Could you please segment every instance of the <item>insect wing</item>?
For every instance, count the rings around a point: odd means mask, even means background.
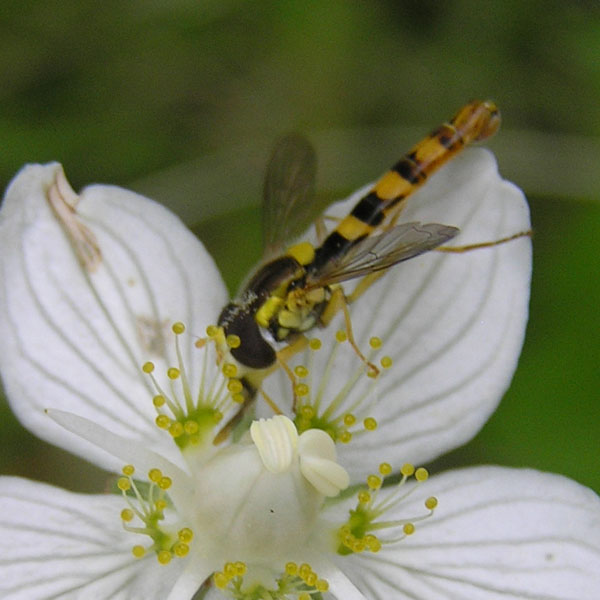
[[[345,281],[387,268],[433,249],[454,237],[459,233],[459,228],[436,223],[426,223],[412,222],[398,225],[391,229],[380,234],[366,237],[355,245],[344,255],[327,263],[317,272],[307,278],[306,284],[308,288],[314,288]]]
[[[265,256],[269,257],[279,253],[285,244],[303,232],[313,221],[316,215],[314,203],[316,171],[316,154],[310,143],[303,137],[297,134],[289,134],[280,139],[275,145],[267,167],[264,184],[263,223],[263,240]]]

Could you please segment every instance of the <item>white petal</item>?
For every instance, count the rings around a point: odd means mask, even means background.
[[[368,597],[377,600],[390,598],[440,600],[524,600],[597,600],[600,596],[600,499],[591,491],[563,477],[527,470],[506,469],[497,467],[480,467],[451,472],[431,479],[421,489],[438,497],[439,505],[432,517],[418,523],[415,534],[390,548],[385,548],[378,554],[364,554],[350,558],[345,568],[349,576]],[[400,518],[424,512],[419,503],[417,491],[410,503],[401,503],[393,516]],[[344,558],[337,562],[343,568]]]
[[[30,165],[21,170],[7,190],[0,214],[0,368],[11,406],[22,422],[42,438],[107,466],[93,448],[77,438],[67,434],[43,415],[43,408],[52,407],[72,411],[89,418],[122,435],[147,440],[149,444],[160,444],[165,438],[153,424],[152,391],[148,378],[139,371],[146,360],[154,360],[158,368],[173,360],[173,345],[169,328],[176,319],[185,322],[191,334],[183,356],[191,361],[193,335],[202,335],[207,324],[215,320],[227,296],[215,266],[203,247],[175,216],[155,202],[118,187],[96,185],[84,189],[78,199],[61,179],[60,190],[52,185],[63,172],[58,163],[46,165]],[[63,217],[62,225],[48,204],[48,197],[53,197]],[[69,203],[76,203],[74,212],[69,207]]]
[[[169,491],[170,496],[177,507],[184,507],[189,505],[193,492],[193,486],[189,476],[176,465],[164,457],[149,450],[146,445],[117,435],[90,420],[71,413],[48,409],[48,414],[54,421],[69,431],[81,437],[119,460],[120,465],[132,464],[138,472],[146,474],[153,468],[159,468],[164,474],[173,480],[173,484]]]
[[[161,567],[153,555],[138,561],[131,554],[132,546],[141,542],[142,537],[123,531],[119,512],[124,508],[124,501],[117,496],[75,494],[47,485],[16,478],[2,477],[0,481],[0,596],[7,600],[47,600],[51,598],[109,600],[142,600],[166,597],[183,567],[183,561],[174,561],[166,567]]]
[[[178,579],[168,595],[167,600],[189,600],[193,598],[196,591],[200,589],[203,583],[211,576],[214,571],[205,560],[200,563],[192,559],[187,562],[187,567]],[[216,596],[224,598],[219,590]],[[201,597],[206,600],[206,595]]]
[[[366,598],[345,573],[334,564],[327,560],[323,556],[313,555],[308,561],[311,566],[320,578],[326,579],[329,584],[329,591],[337,600],[366,600]]]
[[[393,367],[383,373],[376,385],[375,406],[368,411],[379,423],[378,431],[339,448],[341,463],[347,465],[353,476],[362,475],[384,459],[397,466],[406,461],[423,463],[468,440],[477,432],[495,408],[510,382],[522,344],[527,317],[531,266],[531,245],[528,237],[493,247],[457,254],[430,252],[394,267],[351,306],[352,325],[359,347],[367,353],[371,336],[379,336],[385,342],[378,356],[389,355],[394,361]],[[452,242],[459,245],[490,241],[530,229],[527,204],[521,191],[498,175],[493,155],[485,150],[471,150],[458,157],[429,180],[410,200],[400,220],[405,221],[437,222],[460,227],[462,232]],[[331,398],[349,378],[358,363],[348,358],[352,353],[348,351],[336,365],[328,393]],[[315,333],[324,341],[312,379],[318,382],[324,360],[331,351],[334,331],[343,328],[341,317],[326,330]],[[289,395],[289,383],[282,378],[277,392],[266,388],[272,397]],[[351,392],[350,399],[357,398],[370,381],[366,380]],[[337,213],[346,211],[348,202],[342,208],[336,207]]]

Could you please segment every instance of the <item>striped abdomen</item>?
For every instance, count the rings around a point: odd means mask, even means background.
[[[379,179],[370,191],[355,206],[349,215],[343,219],[316,251],[315,261],[308,268],[316,271],[329,261],[345,253],[354,243],[368,235],[389,216],[400,209],[403,200],[424,183],[428,177],[454,156],[467,144],[489,138],[497,131],[500,123],[500,114],[495,104],[490,101],[480,102],[475,100],[461,109],[449,123],[445,123],[416,145]]]

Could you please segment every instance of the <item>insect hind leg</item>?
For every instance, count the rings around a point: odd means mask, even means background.
[[[479,249],[497,246],[520,238],[533,236],[533,231],[531,229],[523,231],[496,240],[477,243],[459,246],[439,246],[433,251],[447,253],[463,253]]]

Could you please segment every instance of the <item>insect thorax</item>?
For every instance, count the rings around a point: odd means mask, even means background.
[[[226,335],[235,334],[241,339],[239,347],[232,349],[231,353],[238,362],[252,369],[266,369],[276,362],[276,353],[272,343],[290,341],[297,334],[309,330],[318,324],[319,319],[331,297],[331,291],[328,287],[309,289],[304,288],[306,272],[303,264],[292,255],[288,254],[263,265],[251,279],[240,297],[225,307],[219,318],[219,325],[223,327]]]

